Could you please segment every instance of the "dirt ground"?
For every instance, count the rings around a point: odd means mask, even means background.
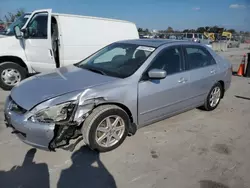
[[[9,92],[0,91],[0,188],[10,188],[14,187],[31,188],[64,187],[85,188],[112,188],[116,187],[123,188],[217,188],[245,188],[250,187],[250,181],[249,177],[250,169],[250,164],[249,160],[250,152],[250,122],[249,118],[250,110],[250,79],[233,76],[232,80],[232,84],[218,108],[212,112],[204,112],[196,109],[140,129],[135,136],[127,138],[123,144],[117,149],[111,152],[102,154],[98,154],[79,144],[73,153],[67,151],[59,150],[55,153],[42,151],[34,149],[24,144],[11,134],[11,130],[6,128],[3,122],[3,107],[5,98]],[[244,46],[239,49],[231,49],[227,52],[219,53],[231,61],[236,72],[244,53],[250,52]]]

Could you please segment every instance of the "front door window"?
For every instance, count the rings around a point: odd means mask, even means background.
[[[32,19],[29,23],[27,29],[28,27],[29,38],[38,39],[47,39],[48,35],[47,31],[48,23],[48,13],[40,13],[35,15],[34,15]]]

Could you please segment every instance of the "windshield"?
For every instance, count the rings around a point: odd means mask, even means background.
[[[27,14],[24,14],[21,16],[14,22],[10,25],[6,31],[5,35],[11,36],[14,35],[14,28],[17,24],[20,28],[22,28],[28,19],[31,14],[29,13],[25,13]]]
[[[115,77],[124,78],[131,76],[145,61],[151,54],[155,49],[155,48],[133,44],[121,43],[114,43],[97,52],[79,63],[75,64],[75,66],[95,72],[101,74]]]

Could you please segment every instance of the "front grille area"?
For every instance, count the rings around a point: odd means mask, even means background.
[[[20,106],[10,97],[9,96],[10,105],[9,106],[9,110],[19,114],[23,114],[27,112],[27,110],[26,110]]]

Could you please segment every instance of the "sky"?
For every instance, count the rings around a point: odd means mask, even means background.
[[[73,14],[112,18],[126,20],[134,22],[139,27],[160,30],[167,29],[168,25],[177,30],[196,28],[202,26],[212,26],[216,25],[227,28],[233,28],[237,30],[250,31],[250,0],[0,0],[0,17],[2,17],[8,12],[14,11],[19,8],[23,8],[28,12],[38,9],[43,9],[52,8],[53,12]]]

